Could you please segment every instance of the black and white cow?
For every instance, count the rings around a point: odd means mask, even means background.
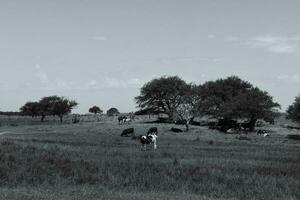
[[[263,135],[264,137],[268,137],[269,136],[268,131],[264,130],[258,130],[257,133],[257,135]]]
[[[142,148],[145,152],[147,149],[147,145],[149,144],[153,144],[153,149],[156,150],[157,148],[157,138],[158,136],[156,134],[152,133],[150,134],[145,135],[147,136],[142,136],[140,137],[140,141],[142,145]]]
[[[133,119],[126,117],[124,118],[123,119],[123,124],[127,124],[125,123],[129,124],[133,121],[131,120]]]
[[[118,119],[119,125],[121,125],[123,123],[124,119],[128,118],[125,116],[119,116]]]

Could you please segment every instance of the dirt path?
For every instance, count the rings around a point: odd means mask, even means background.
[[[7,134],[12,132],[8,131],[3,131],[5,132],[0,132],[0,136],[1,135]]]

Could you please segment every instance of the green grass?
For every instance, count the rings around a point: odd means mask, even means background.
[[[20,122],[20,126],[11,126],[7,125],[0,127],[0,133],[5,132],[0,137],[0,199],[145,199],[300,199],[300,141],[290,140],[285,137],[289,130],[280,129],[276,126],[266,127],[274,131],[269,138],[265,138],[252,133],[246,136],[251,140],[242,140],[236,139],[236,135],[225,134],[202,127],[192,127],[190,132],[173,133],[168,130],[175,125],[161,124],[155,124],[159,127],[158,150],[154,152],[151,147],[147,152],[141,151],[139,142],[128,137],[124,138],[120,136],[122,130],[129,127],[134,127],[137,135],[146,133],[147,129],[154,125],[137,122],[131,125],[118,126],[116,122],[108,119],[95,123],[65,124],[53,123],[32,125]]]

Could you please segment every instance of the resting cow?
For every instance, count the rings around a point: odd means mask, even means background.
[[[264,130],[258,130],[257,133],[259,135],[263,135],[264,137],[268,137],[269,136],[268,131]]]
[[[134,135],[134,128],[129,128],[124,130],[123,130],[121,134],[121,136],[127,136]]]

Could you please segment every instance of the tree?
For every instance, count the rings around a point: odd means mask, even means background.
[[[160,78],[154,79],[147,83],[141,88],[140,95],[135,98],[136,102],[141,109],[148,109],[154,112],[160,111],[168,115],[171,120],[174,120],[174,115],[179,105],[183,103],[183,98],[188,88],[188,84],[183,80],[177,76],[172,76],[168,77],[164,76]]]
[[[107,115],[110,116],[118,115],[120,113],[117,108],[109,108],[111,109],[107,110]]]
[[[296,122],[299,123],[300,123],[300,95],[296,97],[292,105],[289,106],[287,110],[287,118],[291,119]]]
[[[190,121],[194,120],[194,118],[201,115],[198,108],[200,103],[201,97],[200,93],[201,93],[200,87],[196,85],[192,84],[189,84],[185,91],[184,95],[182,97],[182,102],[175,110],[176,118],[185,123],[186,129],[187,132],[189,129],[189,127]]]
[[[26,104],[20,108],[20,111],[22,115],[25,115],[33,117],[38,116],[40,116],[41,110],[40,106],[38,102],[26,102],[28,103],[24,103]]]
[[[63,121],[63,116],[67,114],[71,113],[72,109],[78,105],[78,103],[77,102],[73,100],[69,100],[63,97],[60,97],[60,99],[54,103],[52,110],[52,114],[58,116],[60,119],[61,124]]]
[[[253,131],[257,120],[264,117],[268,116],[277,111],[275,110],[281,106],[278,103],[274,102],[272,97],[266,92],[259,89],[248,82],[244,81],[234,75],[225,79],[219,79],[215,81],[211,81],[207,82],[201,86],[201,95],[199,109],[201,112],[214,117],[222,120],[229,121],[232,119],[247,119],[249,126],[250,130]]]
[[[68,100],[68,99],[64,97],[52,96],[48,96],[50,97],[45,97],[40,100],[39,103],[41,110],[41,117],[42,115],[41,121],[44,121],[44,118],[48,115],[55,115],[59,117],[62,124],[64,114],[65,115],[71,113],[71,110],[79,104],[76,101],[72,100]]]
[[[90,108],[89,111],[90,113],[97,114],[99,113],[100,114],[104,112],[97,106],[94,106]]]

